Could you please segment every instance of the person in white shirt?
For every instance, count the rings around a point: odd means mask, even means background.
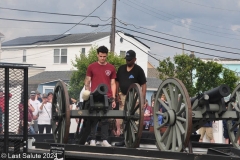
[[[42,102],[38,107],[39,116],[38,119],[38,123],[39,133],[43,133],[44,129],[46,129],[46,133],[51,133],[51,123],[52,107],[52,103],[49,103],[48,100],[48,96],[47,94],[43,94],[42,97]]]
[[[33,127],[36,133],[38,133],[39,129],[38,128],[38,107],[40,104],[39,100],[36,99],[37,94],[36,93],[35,91],[31,91],[30,95],[29,104],[34,108],[33,117]]]

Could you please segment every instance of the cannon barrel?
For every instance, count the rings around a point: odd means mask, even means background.
[[[218,101],[222,98],[228,96],[230,93],[230,89],[228,85],[224,84],[221,85],[208,91],[205,91],[204,94],[203,94],[199,96],[194,97],[190,99],[191,103],[192,106],[193,104],[196,99],[201,100],[207,100],[211,103],[214,103]]]
[[[104,95],[106,95],[108,91],[108,89],[107,85],[102,83],[103,84],[99,84],[95,90],[91,93],[93,96],[94,101],[102,101]]]
[[[206,93],[209,97],[209,102],[212,103],[219,101],[220,99],[229,95],[230,95],[231,91],[230,93],[230,89],[228,85],[224,84],[221,85],[208,91],[204,92],[205,95]]]

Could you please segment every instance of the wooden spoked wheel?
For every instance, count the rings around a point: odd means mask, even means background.
[[[227,120],[227,126],[229,137],[234,147],[240,149],[240,144],[239,146],[240,140],[240,118],[232,120],[234,119]],[[240,83],[234,90],[232,94],[231,95],[230,100],[234,100],[234,102],[230,102],[228,106],[228,111],[236,111],[236,115],[237,114],[239,118],[240,116]]]
[[[175,78],[169,78],[162,82],[159,87],[155,99],[153,116],[154,118],[154,131],[157,143],[158,148],[163,151],[168,151],[179,152],[183,150],[188,145],[192,130],[192,110],[189,96],[187,91],[185,87],[181,81]],[[162,124],[158,124],[158,119],[162,118]],[[164,94],[166,98],[165,100],[161,99],[161,96]],[[163,108],[160,110],[161,106]]]
[[[127,93],[126,96],[124,107],[124,110],[126,114],[126,116],[124,120],[124,132],[125,144],[127,148],[135,148],[139,147],[139,145],[142,133],[143,127],[143,120],[144,116],[143,109],[144,102],[141,89],[139,85],[137,84],[132,84],[129,88]]]
[[[69,101],[69,97],[68,92],[66,86],[63,81],[59,81],[56,85],[54,91],[53,99],[52,104],[52,121],[51,119],[52,127],[52,131],[55,143],[66,143],[68,142],[68,138],[70,125],[70,112],[69,105],[70,107]]]

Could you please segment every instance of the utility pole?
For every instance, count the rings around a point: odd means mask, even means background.
[[[184,54],[184,43],[182,43],[182,54]]]
[[[112,21],[111,28],[110,43],[110,47],[111,45],[110,50],[113,54],[114,53],[115,47],[115,32],[116,32],[115,28],[116,14],[116,2],[117,4],[116,0],[113,0],[112,13]]]

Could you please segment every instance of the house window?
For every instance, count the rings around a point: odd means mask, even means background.
[[[54,63],[67,63],[67,49],[54,49]]]
[[[26,62],[26,50],[23,50],[23,62]]]
[[[126,51],[120,51],[120,57],[125,57]]]
[[[81,54],[85,55],[85,48],[82,48]]]
[[[54,92],[54,87],[56,86],[43,86],[43,93],[49,94],[48,93],[50,92]]]

